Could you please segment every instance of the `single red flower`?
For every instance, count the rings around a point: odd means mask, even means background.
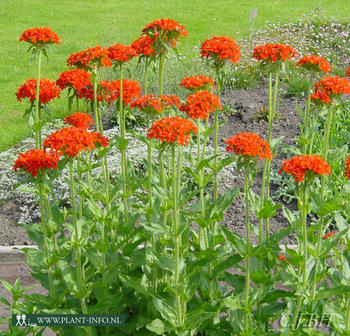
[[[283,255],[282,254],[278,254],[278,260],[285,262],[288,262],[287,258]]]
[[[114,62],[118,63],[127,62],[134,57],[137,56],[137,52],[133,47],[119,44],[115,44],[115,45],[109,47],[108,50],[108,55],[111,61]]]
[[[346,75],[347,77],[350,76],[350,66],[349,66],[346,71]]]
[[[72,88],[76,91],[83,88],[85,86],[89,85],[91,82],[91,74],[90,74],[86,71],[82,69],[75,68],[74,70],[68,70],[61,73],[56,81],[57,86],[62,90],[63,90],[68,87]]]
[[[344,94],[350,94],[350,83],[346,78],[342,78],[337,76],[331,77],[333,76],[327,76],[318,81],[315,85],[314,94],[310,96],[312,101],[313,100],[316,102],[326,103],[327,104],[331,102],[336,96]]]
[[[348,157],[347,155],[345,166],[344,172],[344,176],[347,177],[348,180],[350,180],[350,154]]]
[[[78,68],[89,70],[96,66],[99,67],[105,66],[107,68],[111,66],[111,61],[108,56],[108,51],[106,47],[97,46],[92,48],[69,55],[71,56],[67,60],[67,66],[74,66]]]
[[[148,95],[137,98],[130,106],[132,108],[137,108],[142,111],[146,113],[153,114],[157,114],[162,113],[166,109],[172,106],[180,107],[180,99],[174,95],[161,95],[159,98],[152,94],[148,94]]]
[[[289,60],[297,55],[297,51],[293,48],[288,45],[278,44],[269,44],[268,42],[268,44],[256,46],[253,51],[253,53],[252,57],[257,59],[258,60],[266,61],[272,63],[280,61],[284,61]]]
[[[136,80],[124,79],[122,81],[123,97],[123,101],[124,105],[130,105],[134,100],[135,99],[139,97],[141,92],[141,88]],[[110,103],[119,100],[120,96],[120,80],[115,80],[117,81],[110,82],[108,86],[107,83],[105,87],[106,89],[106,100]]]
[[[192,133],[198,133],[198,128],[189,120],[177,116],[173,117],[163,118],[154,122],[148,131],[148,138],[152,139],[153,138],[157,139],[161,142],[170,143],[177,143],[181,146],[188,145]]]
[[[94,149],[96,145],[107,147],[109,143],[109,139],[103,136],[98,132],[90,132],[83,129],[71,126],[59,130],[53,133],[46,138],[43,143],[44,148],[49,148],[54,150],[61,155],[73,158],[83,151]]]
[[[19,40],[20,42],[23,41],[30,43],[34,45],[39,46],[51,44],[55,43],[58,45],[62,44],[61,43],[57,34],[53,32],[50,28],[46,27],[41,27],[43,28],[34,27],[36,28],[29,29],[24,31],[21,36]]]
[[[60,89],[56,86],[55,82],[49,80],[44,78],[41,78],[39,86],[39,100],[40,104],[46,104],[55,98],[60,98]],[[27,79],[23,85],[19,87],[16,93],[17,100],[21,101],[22,99],[29,98],[31,102],[34,102],[36,98],[37,79]]]
[[[337,232],[338,231],[334,231],[332,232],[326,233],[323,238],[324,240],[336,234]]]
[[[179,85],[181,87],[188,89],[192,91],[203,90],[208,90],[211,86],[214,90],[215,89],[215,85],[213,80],[209,77],[202,75],[197,75],[188,77],[182,79]]]
[[[309,56],[304,56],[297,62],[296,66],[305,68],[306,69],[313,72],[322,71],[322,72],[327,73],[332,70],[332,68],[328,61],[324,58],[314,55],[307,55]]]
[[[165,46],[169,48],[176,47],[176,44],[180,36],[187,37],[188,33],[184,28],[184,26],[175,21],[171,19],[159,19],[161,20],[156,20],[148,24],[142,31],[143,34],[150,37],[153,42],[153,46],[160,48],[158,52],[162,52],[164,49],[163,47]]]
[[[310,172],[316,175],[330,175],[331,169],[327,162],[326,162],[321,158],[317,155],[302,155],[296,156],[288,160],[285,160],[279,172],[280,175],[283,171],[290,175],[294,175],[294,182],[302,182],[307,172]]]
[[[208,39],[201,43],[201,53],[202,57],[208,58],[212,58],[217,64],[223,65],[223,61],[229,60],[233,63],[237,63],[239,60],[241,52],[240,51],[238,45],[234,40],[229,37],[225,36],[214,36],[210,39]]]
[[[198,91],[193,94],[190,94],[187,98],[187,104],[183,104],[180,108],[181,110],[186,112],[189,117],[193,119],[207,119],[210,112],[214,112],[217,108],[222,109],[220,102],[217,96],[207,91]]]
[[[64,118],[64,122],[65,124],[69,124],[75,127],[80,128],[86,130],[89,128],[90,124],[90,123],[95,124],[95,123],[92,117],[89,115],[85,113],[81,112],[77,112],[73,114]]]
[[[227,145],[226,151],[234,151],[236,155],[241,155],[251,157],[255,157],[259,156],[261,160],[267,159],[272,160],[272,153],[269,144],[256,134],[248,132],[249,133],[244,133],[238,134],[225,141]]]
[[[146,35],[143,35],[140,37],[131,44],[131,47],[135,49],[138,55],[144,57],[149,57],[156,54],[156,52],[153,45],[153,41],[152,38]]]
[[[30,173],[33,178],[38,175],[39,171],[42,171],[50,169],[57,169],[57,164],[59,160],[58,154],[54,152],[48,152],[44,150],[40,149],[31,149],[24,153],[20,153],[16,160],[13,168],[16,173],[18,169],[22,169]]]

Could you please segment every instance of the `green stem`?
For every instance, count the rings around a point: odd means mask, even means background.
[[[127,185],[126,187],[127,179],[127,162],[126,151],[124,147],[121,151],[121,168],[123,184],[123,193],[124,215],[124,222],[127,227],[128,219],[128,212],[127,189]],[[120,85],[119,108],[120,117],[119,115],[120,124],[121,140],[124,144],[126,136],[125,125],[125,116],[123,106],[123,63],[121,63],[120,66]]]
[[[179,170],[181,170],[181,152],[179,149],[178,156],[178,169],[176,172],[175,157],[175,147],[174,143],[171,147],[172,157],[172,189],[173,197],[174,219],[173,233],[174,235],[175,269],[175,287],[177,288],[179,284],[179,279],[180,257],[180,247],[179,224],[179,202],[178,198],[179,196],[179,192],[178,188],[180,181],[180,175]],[[176,301],[178,321],[179,328],[182,324],[182,309],[181,296],[176,294]]]
[[[313,80],[313,76],[311,74],[310,76],[307,94],[307,99],[305,107],[304,116],[304,136],[305,142],[307,137],[309,125],[310,112],[311,98],[310,100]],[[303,154],[306,154],[307,152],[307,144],[304,144],[304,147]]]
[[[332,122],[333,110],[332,105],[331,107],[328,115],[325,133],[323,157],[324,160],[327,161],[328,152],[329,148],[329,139],[331,126]],[[316,250],[316,257],[315,266],[316,272],[317,272],[319,265],[320,254],[323,232],[324,216],[320,216],[320,222],[318,232],[318,236]],[[323,207],[325,202],[325,194],[326,180],[326,176],[322,174],[321,181],[321,207]],[[316,283],[313,284],[312,293],[312,300],[316,299],[315,298],[316,292]]]
[[[79,195],[79,217],[80,219],[83,218],[83,196],[81,195]],[[80,161],[80,157],[78,157],[77,160],[77,167],[78,177],[80,181],[82,178],[81,168]]]
[[[75,190],[73,170],[73,162],[71,159],[69,163],[70,177],[70,182],[72,201],[72,210],[74,230],[75,239],[79,240],[81,238],[78,230],[77,221],[76,209],[75,196]],[[76,256],[77,268],[77,273],[78,287],[80,292],[84,291],[83,284],[83,273],[84,271],[82,267],[81,260],[81,249],[80,242],[79,242],[77,247],[76,248],[77,258]],[[86,314],[88,313],[87,306],[86,307],[85,296],[80,299],[83,313]],[[89,327],[88,329],[89,335],[93,335],[91,334],[91,330]]]
[[[250,275],[250,232],[249,209],[249,200],[248,196],[249,188],[249,183],[248,174],[246,170],[245,171],[245,183],[244,190],[245,194],[246,218],[246,266],[245,289],[245,295],[244,299],[245,303],[245,328],[247,332],[249,325],[249,297]]]
[[[44,249],[45,257],[47,264],[49,261],[49,255],[48,246],[47,235],[46,224],[44,208],[42,185],[43,184],[39,183],[39,194],[40,210],[41,214],[42,228],[44,244]],[[51,296],[53,303],[55,300],[55,292],[53,280],[51,265],[48,268],[48,272],[50,291]]]
[[[218,160],[217,156],[218,150],[218,123],[219,125],[218,116],[218,108],[216,108],[215,113],[215,122],[214,127],[215,125],[214,144],[214,153],[215,157],[214,162],[215,167],[214,176],[214,199],[215,201],[218,197],[218,171],[217,173]],[[218,79],[217,84],[217,90],[216,94],[219,99],[220,93],[220,79]],[[217,223],[213,224],[216,225],[216,224]]]
[[[307,213],[306,196],[307,184],[307,180],[305,180],[302,187],[302,208],[301,217],[302,229],[304,244],[303,258],[302,279],[302,287],[305,287],[307,284],[307,259],[308,245],[307,228],[306,221]],[[302,295],[300,295],[297,301],[297,305],[293,315],[292,326],[292,330],[294,330],[298,315],[303,299]]]
[[[40,48],[38,52],[39,53],[38,58],[38,70],[37,83],[36,90],[35,111],[35,124],[38,124],[41,120],[40,105],[39,100],[40,102],[40,85],[41,69],[41,65],[42,51]],[[36,132],[35,130],[35,133],[36,149],[42,148],[41,135],[41,129],[39,126]]]
[[[147,56],[145,60],[145,65],[144,80],[144,95],[147,95],[147,82],[148,68],[148,64],[149,62]]]
[[[166,52],[167,51],[163,51],[160,56],[159,59],[159,96],[163,95],[162,94],[163,84],[163,76],[165,60]]]
[[[79,110],[79,100],[77,96],[78,95],[75,96],[76,100],[76,106],[78,112]]]
[[[96,129],[99,133],[100,131],[100,119],[98,109],[97,93],[98,75],[97,66],[95,66],[93,70],[94,74],[94,111],[95,117]]]
[[[345,327],[345,331],[348,332],[350,331],[350,297],[348,297],[346,307],[346,316]]]

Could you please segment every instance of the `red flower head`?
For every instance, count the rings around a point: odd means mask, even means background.
[[[337,232],[338,231],[334,231],[332,232],[326,233],[323,238],[324,240],[336,234]]]
[[[331,102],[337,95],[348,94],[350,93],[350,82],[345,78],[343,78],[336,76],[333,77],[329,76],[318,81],[315,85],[314,93],[311,97],[311,99],[317,102],[325,103],[327,104]]]
[[[57,164],[59,160],[58,154],[54,152],[47,152],[41,149],[35,150],[36,149],[31,149],[24,153],[20,153],[18,157],[15,162],[13,169],[16,173],[19,168],[23,169],[29,173],[34,177],[38,175],[39,171],[42,171],[48,169],[57,169]]]
[[[186,112],[189,117],[193,119],[207,119],[210,112],[214,112],[217,108],[222,109],[220,102],[217,96],[207,91],[198,91],[193,94],[190,94],[187,98],[187,104],[182,105],[180,109]]]
[[[77,112],[73,114],[64,118],[64,122],[65,124],[69,124],[75,127],[80,128],[86,130],[89,128],[90,124],[90,123],[95,124],[93,118],[89,115],[85,113],[79,112]]]
[[[98,132],[89,132],[83,129],[71,126],[59,130],[53,133],[46,138],[43,143],[44,148],[50,148],[55,151],[62,155],[73,158],[77,156],[79,153],[88,149],[90,150],[94,148],[98,144],[104,147],[107,147],[109,143],[109,139],[103,136]]]
[[[350,66],[349,66],[346,71],[346,75],[347,77],[350,76]]]
[[[225,141],[227,145],[226,151],[234,151],[236,155],[241,155],[251,157],[255,157],[259,156],[261,160],[267,159],[272,160],[272,153],[269,144],[256,134],[248,132],[249,133],[244,133],[238,134]]]
[[[63,90],[68,87],[72,88],[76,91],[90,84],[91,74],[90,74],[84,70],[75,68],[74,70],[70,70],[62,72],[59,76],[58,80],[56,82],[57,86],[62,90]]]
[[[297,63],[296,66],[302,67],[310,71],[314,72],[321,71],[325,73],[329,73],[328,72],[333,69],[326,59],[315,55],[311,55],[307,56],[303,56]]]
[[[62,44],[61,43],[57,34],[53,32],[50,28],[46,27],[41,28],[35,27],[36,28],[29,29],[24,31],[21,36],[19,40],[21,43],[21,41],[25,41],[37,46],[41,46],[55,43],[58,45]]]
[[[280,254],[278,254],[278,260],[285,262],[288,262],[286,257],[284,255]]]
[[[132,58],[136,56],[137,56],[137,51],[132,47],[124,45],[119,44],[115,44],[115,45],[109,47],[108,50],[108,55],[111,61],[116,63],[127,62]]]
[[[289,175],[294,175],[294,182],[302,182],[307,172],[310,172],[316,175],[330,175],[331,169],[327,162],[326,162],[321,158],[317,155],[303,155],[299,156],[295,156],[288,160],[285,160],[279,172],[280,175],[284,171]]]
[[[152,139],[153,138],[157,139],[161,142],[168,143],[177,143],[181,146],[188,145],[192,133],[197,133],[198,131],[197,127],[189,120],[177,116],[175,117],[163,118],[159,120],[154,122],[148,131],[148,138]]]
[[[239,60],[241,54],[238,45],[234,40],[229,37],[225,36],[217,37],[219,36],[214,36],[210,39],[208,39],[201,43],[201,53],[202,57],[208,58],[212,58],[215,62],[222,66],[225,61],[229,60],[233,63],[237,63]]]
[[[44,78],[41,78],[39,86],[39,100],[40,104],[46,104],[55,98],[60,96],[60,89],[56,86],[55,82],[49,80]],[[34,102],[36,98],[37,79],[28,79],[23,85],[19,87],[16,93],[17,100],[21,101],[21,100],[25,98],[29,98],[31,102]]]
[[[80,99],[85,99],[87,102],[88,100],[93,101],[94,99],[94,85],[90,83],[86,86],[83,87],[77,91],[77,98]],[[101,102],[104,100],[104,97],[101,91],[101,87],[97,89],[97,99],[100,103]],[[104,81],[100,81],[99,83],[101,86],[101,82],[103,83]]]
[[[148,57],[152,56],[152,55],[156,54],[156,52],[153,45],[153,41],[152,38],[146,35],[143,35],[140,37],[131,44],[131,47],[134,48],[139,56]]]
[[[201,75],[196,75],[194,76],[187,77],[183,79],[182,79],[179,85],[181,87],[188,89],[192,91],[203,90],[208,90],[211,86],[214,90],[215,89],[215,85],[213,80],[209,77]]]
[[[258,60],[270,62],[272,63],[280,61],[284,61],[289,60],[297,55],[297,51],[293,48],[287,45],[279,44],[269,44],[268,42],[268,44],[256,46],[253,51],[253,53],[252,57],[257,59]]]
[[[134,103],[131,104],[130,108],[135,108],[135,107],[144,112],[150,114],[160,114],[166,109],[172,106],[174,106],[179,107],[180,103],[180,99],[177,97],[173,95],[162,95],[159,97],[157,97],[152,94],[148,94],[148,95],[137,98]]]
[[[130,105],[133,101],[135,99],[140,96],[141,90],[141,88],[136,80],[123,79],[122,83],[123,87],[123,101],[124,105]],[[107,91],[106,100],[110,103],[114,101],[117,101],[120,97],[120,80],[115,80],[117,81],[110,82],[108,86],[107,88],[106,86]]]
[[[100,67],[104,66],[109,68],[112,64],[108,56],[108,51],[106,47],[97,46],[87,50],[72,54],[70,56],[67,60],[67,65],[70,66],[76,66],[74,67],[90,70],[95,66]]]
[[[348,180],[350,180],[350,154],[348,157],[347,155],[345,166],[344,172],[344,176],[347,177]]]
[[[149,36],[152,40],[154,45],[160,47],[159,53],[160,52],[164,51],[163,47],[165,46],[169,48],[176,47],[176,43],[181,35],[185,37],[189,34],[184,28],[184,26],[175,21],[171,19],[159,19],[161,20],[156,20],[148,24],[142,31],[143,34]]]

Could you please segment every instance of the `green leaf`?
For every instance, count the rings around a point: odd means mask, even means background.
[[[273,155],[277,155],[276,154],[278,150],[278,148],[282,142],[284,138],[284,136],[282,136],[277,138],[271,139],[270,143],[270,147],[273,154]]]
[[[15,189],[18,191],[22,193],[36,194],[37,195],[39,194],[38,190],[35,188],[30,187],[26,185],[20,185]]]
[[[40,121],[36,123],[34,123],[32,127],[35,132],[36,132],[40,131],[45,124],[46,122],[43,120]]]
[[[335,234],[322,241],[321,246],[320,257],[323,257],[328,256],[329,253],[331,249],[335,247],[338,243],[340,238],[347,230],[346,228],[346,230],[338,232]]]
[[[223,299],[222,303],[223,305],[231,310],[235,310],[240,309],[242,308],[242,304],[241,299],[237,296],[232,296],[232,295]]]
[[[163,322],[159,319],[156,319],[152,321],[152,323],[146,325],[146,328],[151,331],[157,334],[158,335],[162,335],[169,330],[169,326],[168,329]]]
[[[146,280],[144,279],[140,279],[131,275],[121,274],[120,276],[120,280],[121,280],[124,286],[135,289],[138,292],[148,297],[150,296],[150,292],[148,287],[146,284]]]
[[[60,260],[59,259],[58,264],[62,273],[63,279],[65,283],[71,294],[75,294],[78,290],[77,283],[78,283],[77,276],[77,272],[75,268],[65,260]]]
[[[170,233],[168,227],[163,224],[153,223],[145,222],[140,224],[147,230],[151,232],[157,233],[168,234]]]
[[[7,290],[8,290],[11,294],[13,289],[12,285],[11,285],[6,281],[2,279],[0,279],[0,280],[2,284],[6,289]]]
[[[168,302],[161,298],[153,297],[153,301],[154,305],[157,310],[162,316],[165,320],[166,320],[173,326],[175,326],[175,322],[177,321],[177,315],[176,311]]]
[[[217,277],[230,268],[231,268],[239,262],[243,260],[242,256],[241,256],[238,254],[234,254],[225,260],[216,265],[212,271],[213,277]]]
[[[317,213],[320,217],[325,216],[331,213],[336,210],[338,210],[342,208],[344,204],[342,200],[341,202],[332,202],[324,204],[322,207],[320,207]]]
[[[235,250],[243,257],[246,255],[247,247],[247,245],[244,239],[235,233],[234,233],[230,231],[226,228],[222,226],[221,228],[223,236],[227,239],[226,240],[230,242]]]
[[[283,302],[267,302],[269,303],[264,303],[261,305],[260,318],[259,320],[263,322],[265,322],[269,321],[272,317],[277,316],[281,316],[282,311],[284,310],[287,304]]]
[[[262,210],[261,209],[257,215],[257,217],[261,219],[264,218],[271,218],[276,216],[276,210],[280,208],[281,206],[281,204],[272,205],[271,201],[269,200],[268,200],[264,202],[264,206]]]
[[[223,218],[226,209],[229,207],[235,197],[236,198],[240,193],[240,191],[238,187],[237,187],[232,190],[225,192],[218,197],[213,203],[214,206],[211,212],[210,218],[217,222],[220,222]]]

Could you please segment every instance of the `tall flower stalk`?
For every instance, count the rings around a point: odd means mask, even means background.
[[[253,133],[241,133],[226,140],[227,146],[226,150],[229,152],[233,151],[238,157],[237,167],[239,170],[243,167],[245,172],[244,187],[245,203],[246,211],[245,215],[246,233],[246,253],[245,257],[246,267],[244,296],[245,318],[245,330],[248,331],[250,323],[249,291],[250,285],[250,231],[249,208],[249,190],[251,186],[249,183],[250,180],[254,181],[255,172],[258,168],[257,161],[258,156],[262,160],[266,159],[271,160],[272,154],[269,143],[260,138],[259,136]]]
[[[307,224],[306,220],[307,214],[307,209],[309,208],[307,194],[307,188],[312,183],[314,176],[322,176],[322,178],[326,175],[330,175],[331,169],[325,160],[316,155],[311,156],[307,155],[302,155],[293,157],[289,160],[285,160],[279,172],[280,174],[283,172],[294,176],[294,182],[301,183],[299,188],[300,192],[301,214],[301,228],[303,239],[303,249],[302,247],[303,255],[302,280],[300,284],[307,291],[307,265],[308,245]],[[303,301],[303,297],[301,294],[297,300],[296,307],[293,313],[292,324],[292,330],[294,330],[299,312]]]

